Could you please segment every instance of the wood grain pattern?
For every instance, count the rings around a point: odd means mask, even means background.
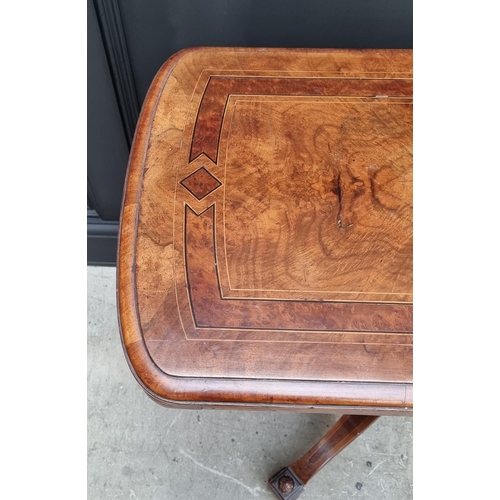
[[[309,96],[343,96],[347,97],[384,95],[399,96],[412,96],[412,82],[407,80],[381,79],[318,78],[295,78],[291,77],[279,78],[224,77],[220,76],[211,76],[201,101],[193,135],[190,158],[191,161],[202,153],[206,154],[212,161],[216,162],[220,130],[227,100],[230,95],[250,95]]]
[[[310,450],[297,460],[290,466],[304,484],[305,484],[323,467],[371,425],[377,420],[377,417],[361,415],[343,415],[332,427],[319,442],[314,445]]]
[[[275,289],[308,292],[319,291],[319,298],[373,301],[411,302],[412,286],[412,175],[411,141],[412,125],[411,100],[398,98],[369,99],[363,98],[242,99],[234,97],[233,106],[229,105],[225,141],[224,215],[225,241],[230,289]],[[245,170],[243,175],[230,175],[226,173]]]
[[[374,414],[412,413],[412,160],[411,51],[306,50],[201,48],[183,51],[166,62],[153,81],[141,113],[130,158],[122,212],[118,266],[118,290],[120,325],[125,352],[133,373],[151,398],[163,405],[261,408]]]
[[[217,261],[215,257],[215,206],[213,205],[199,215],[186,205],[185,221],[186,277],[188,284],[194,323],[197,328],[210,328],[259,329],[269,331],[329,331],[331,340],[334,332],[364,332],[411,333],[412,329],[411,306],[386,303],[355,303],[309,300],[226,299],[222,297],[217,277]],[[251,258],[252,252],[246,253]]]

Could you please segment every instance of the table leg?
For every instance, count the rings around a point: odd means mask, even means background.
[[[344,415],[335,423],[325,436],[302,457],[290,465],[281,470],[269,480],[268,484],[275,495],[281,500],[294,500],[302,493],[305,484],[325,465],[373,423],[379,417],[375,416],[351,415]]]

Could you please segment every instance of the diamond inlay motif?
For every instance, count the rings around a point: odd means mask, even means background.
[[[211,174],[205,167],[201,167],[180,182],[189,192],[199,200],[204,198],[220,186],[223,184]]]

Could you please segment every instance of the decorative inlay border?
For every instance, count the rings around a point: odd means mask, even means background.
[[[223,184],[203,166],[182,180],[180,184],[190,192],[195,197],[199,200],[201,200],[210,194]]]
[[[374,97],[380,95],[395,97],[410,97],[412,93],[412,80],[397,79],[321,78],[289,77],[242,77],[214,75],[210,77],[201,100],[193,133],[189,161],[192,161],[202,153],[206,154],[213,162],[217,164],[219,137],[226,104],[229,95],[275,95],[298,96],[334,96],[357,97]]]
[[[216,206],[212,205],[199,214],[185,204],[185,254],[186,278],[190,303],[196,329],[213,329],[282,331],[345,332],[401,334],[412,333],[412,307],[408,304],[378,304],[334,302],[330,301],[278,300],[234,298],[229,299],[222,297],[217,272],[217,264],[215,250],[215,216]]]

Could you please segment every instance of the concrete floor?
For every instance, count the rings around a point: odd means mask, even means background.
[[[125,360],[120,342],[116,310],[115,285],[115,268],[88,267],[88,500],[123,499],[129,500],[198,499],[228,500],[260,498],[272,500],[274,496],[267,489],[267,479],[281,468],[297,459],[319,440],[338,417],[334,415],[208,410],[204,411],[165,409],[148,398],[132,376]],[[312,479],[301,496],[300,500],[346,499],[354,497],[358,500],[406,500],[412,498],[412,419],[405,417],[382,417],[352,444],[345,449]]]

